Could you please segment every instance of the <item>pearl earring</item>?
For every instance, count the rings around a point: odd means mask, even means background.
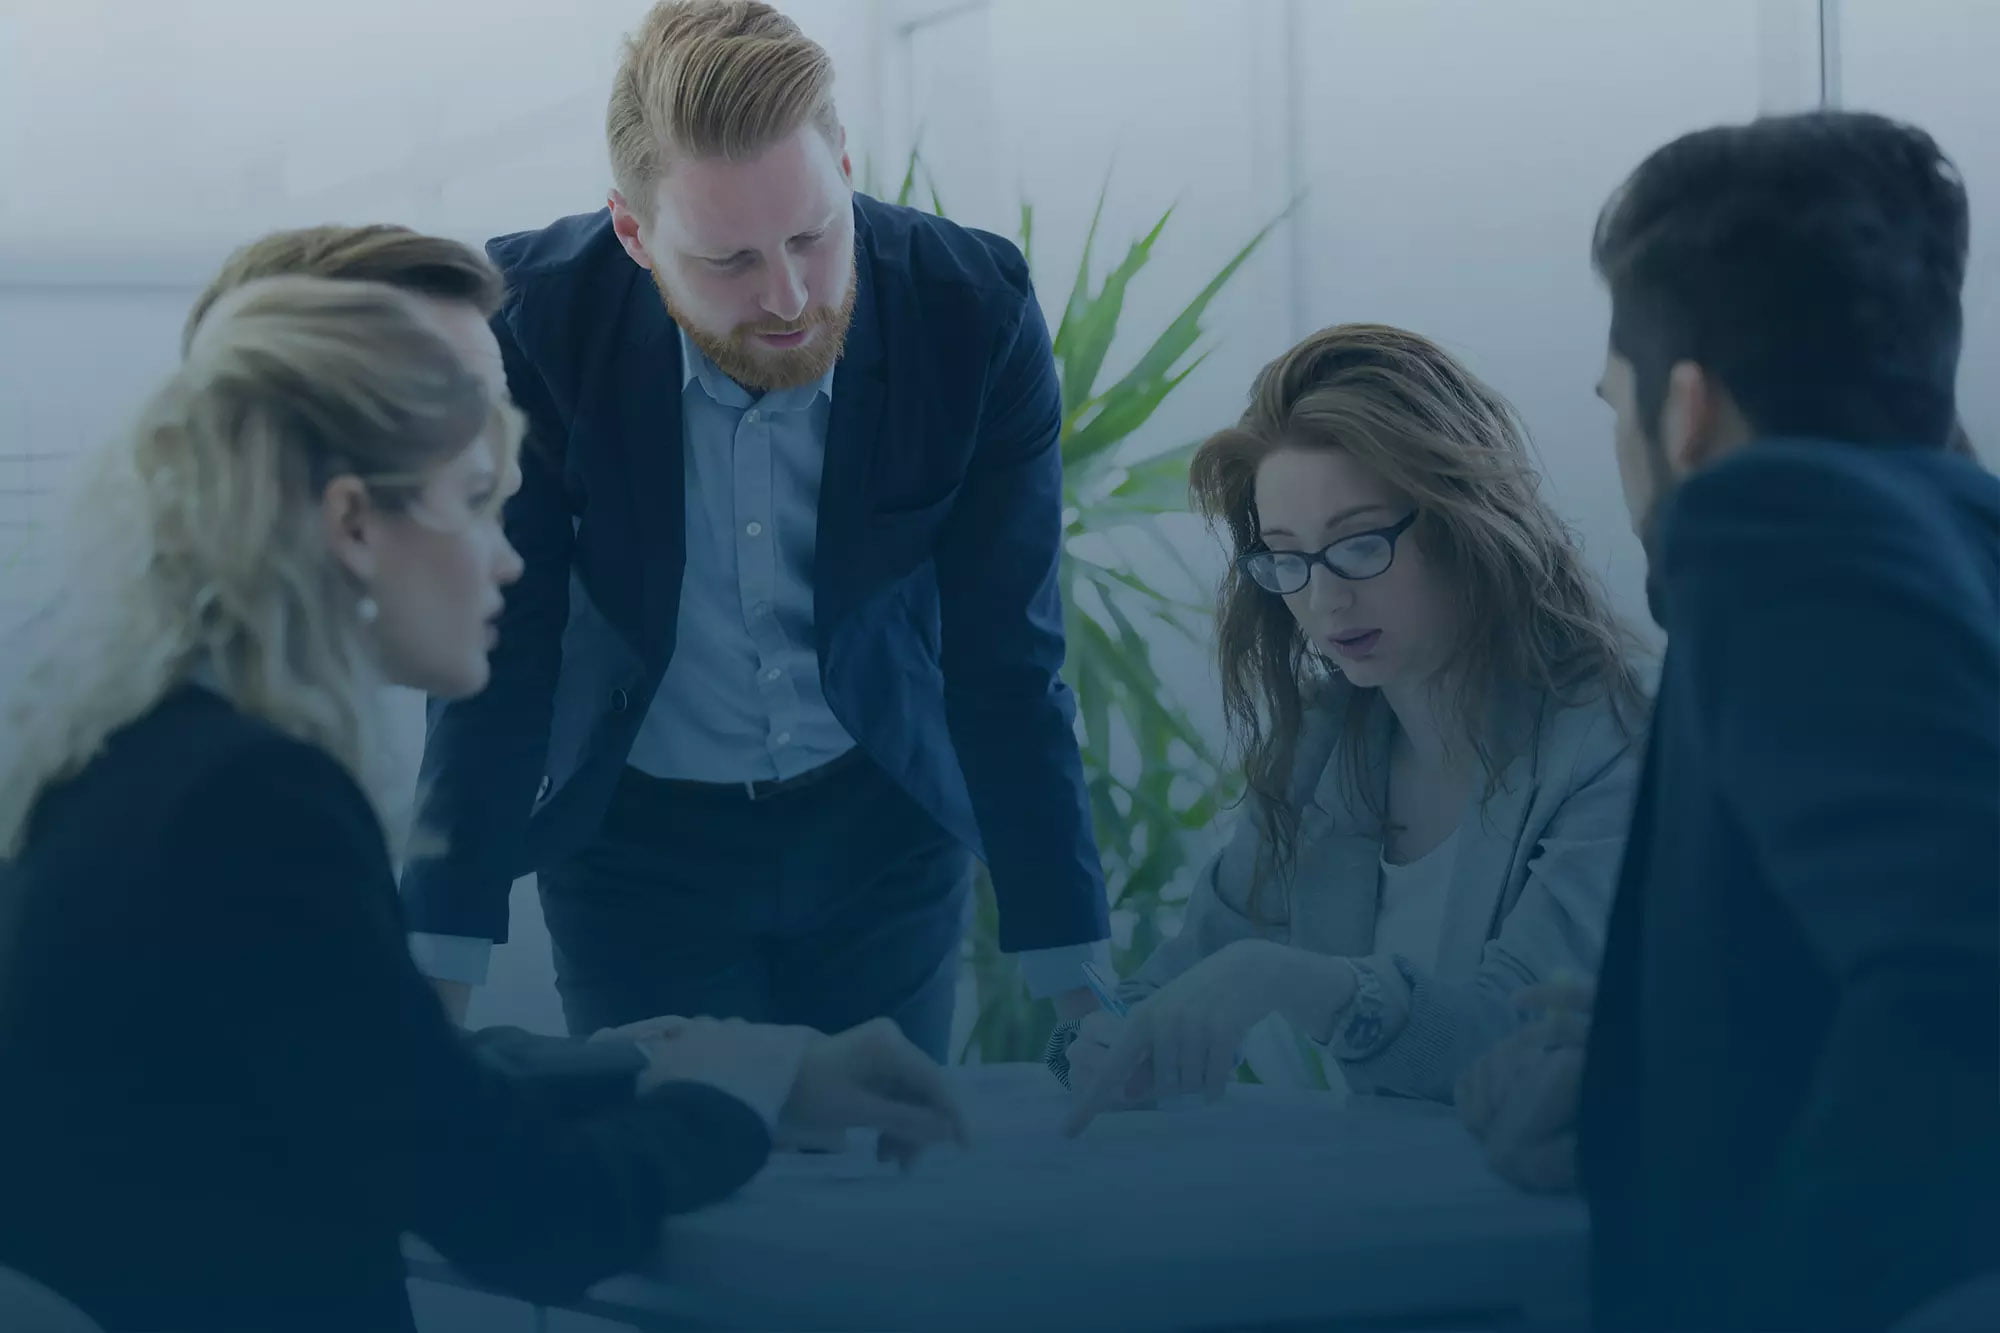
[[[370,596],[364,595],[359,600],[356,607],[356,612],[360,621],[365,624],[370,624],[376,621],[379,615],[379,604]]]

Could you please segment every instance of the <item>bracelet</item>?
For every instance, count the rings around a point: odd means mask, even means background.
[[[1077,1038],[1081,1020],[1072,1019],[1058,1024],[1050,1036],[1043,1055],[1043,1062],[1065,1089],[1071,1089],[1070,1070],[1067,1049]]]

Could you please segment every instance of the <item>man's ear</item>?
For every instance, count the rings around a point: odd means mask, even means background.
[[[371,585],[376,577],[379,558],[375,538],[374,511],[364,483],[356,476],[342,475],[330,481],[323,492],[320,504],[320,514],[324,536],[335,559],[363,586]]]
[[[1698,363],[1683,360],[1674,364],[1669,373],[1659,424],[1660,445],[1675,474],[1684,475],[1710,463],[1738,443],[1737,417],[1725,389]]]
[[[652,270],[655,266],[642,235],[643,224],[621,193],[614,189],[608,193],[607,203],[612,219],[614,233],[628,256],[643,269]]]

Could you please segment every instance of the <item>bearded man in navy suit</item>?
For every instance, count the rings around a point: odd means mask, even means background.
[[[1000,912],[1000,944],[1065,1018],[1091,1007],[1080,965],[1104,952],[1108,912],[1066,687],[1060,592],[1062,402],[1047,330],[1021,253],[1008,241],[854,192],[826,53],[771,7],[739,0],[670,0],[655,7],[629,41],[608,108],[614,189],[607,208],[489,243],[510,292],[493,325],[530,440],[506,523],[526,570],[509,594],[484,694],[433,708],[423,766],[426,821],[446,850],[407,868],[403,882],[416,956],[458,1014],[507,929],[510,882],[536,871],[568,1025],[578,1034],[675,1013],[841,1028],[886,1014],[935,1057],[945,1059],[972,857],[988,865]]]

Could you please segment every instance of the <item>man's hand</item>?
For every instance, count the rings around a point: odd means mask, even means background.
[[[628,1040],[634,1042],[648,1061],[637,1082],[636,1092],[642,1096],[663,1084],[676,1081],[702,1082],[716,1087],[756,1110],[775,1135],[781,1112],[809,1044],[819,1035],[807,1027],[751,1024],[740,1019],[686,1018],[668,1015],[593,1033],[592,1041]]]
[[[771,1129],[775,1146],[829,1151],[837,1148],[849,1128],[878,1131],[878,1157],[909,1167],[926,1147],[945,1142],[968,1143],[966,1127],[942,1068],[909,1041],[891,1019],[878,1018],[832,1036],[808,1028],[667,1015],[597,1031],[591,1041],[634,1041],[647,1056],[648,1068],[638,1081],[641,1094],[664,1081],[680,1079],[710,1083],[758,1110]]]
[[[1082,1018],[1099,1009],[1098,1001],[1089,987],[1085,986],[1057,993],[1050,998],[1059,1023]]]
[[[808,1045],[780,1117],[782,1128],[799,1134],[859,1128],[879,1131],[878,1157],[909,1167],[925,1148],[945,1142],[968,1146],[968,1131],[943,1069],[909,1041],[891,1019],[878,1018],[832,1036],[819,1035]]]
[[[773,1039],[789,1043],[788,1049],[767,1051],[774,1074],[753,1088],[739,1081],[726,1089],[741,1100],[751,1099],[772,1130],[774,1148],[782,1151],[837,1152],[845,1147],[846,1132],[843,1128],[810,1130],[780,1124],[779,1114],[807,1045],[815,1034],[805,1029],[759,1028],[764,1032],[791,1032],[793,1036]],[[639,1085],[641,1091],[669,1078],[682,1077],[701,1052],[699,1041],[676,1051],[670,1039],[714,1022],[675,1015],[663,1015],[595,1031],[588,1039],[594,1043],[623,1042],[633,1044],[648,1058],[649,1066]],[[722,1030],[747,1030],[750,1025],[739,1022]]]
[[[1078,1096],[1086,1094],[1108,1062],[1112,1047],[1128,1019],[1098,1008],[1082,1019],[1073,1040],[1063,1052],[1069,1064],[1071,1090]],[[1151,1083],[1150,1063],[1146,1062],[1128,1082],[1128,1089],[1120,1089],[1121,1096],[1108,1109],[1138,1109],[1153,1104],[1146,1095]]]
[[[1576,1120],[1593,993],[1587,986],[1539,986],[1522,991],[1515,1001],[1524,1008],[1541,1008],[1544,1013],[1505,1039],[1462,1076],[1454,1093],[1461,1120],[1482,1145],[1496,1174],[1522,1188],[1539,1192],[1572,1192],[1576,1187]]]
[[[437,994],[448,1016],[455,1025],[464,1026],[473,987],[464,982],[435,978],[430,978],[431,984]]]

